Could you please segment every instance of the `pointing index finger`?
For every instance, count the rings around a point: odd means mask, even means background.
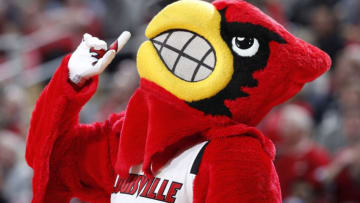
[[[117,53],[121,50],[128,41],[130,39],[131,35],[132,34],[128,31],[124,31],[118,38],[117,40],[110,45],[109,50],[113,50]]]

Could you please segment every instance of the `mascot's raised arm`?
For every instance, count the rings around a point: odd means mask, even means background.
[[[172,202],[180,203],[261,202],[282,202],[278,178],[273,163],[275,151],[273,143],[255,127],[271,108],[287,100],[300,91],[304,84],[313,80],[329,69],[331,62],[327,54],[315,47],[293,36],[274,20],[249,3],[241,0],[218,0],[213,3],[191,0],[172,3],[158,13],[149,24],[145,34],[148,39],[140,46],[137,57],[137,67],[141,79],[139,87],[130,100],[126,111],[111,115],[104,123],[82,124],[78,123],[80,110],[96,91],[99,75],[107,66],[131,35],[126,32],[108,49],[105,42],[87,34],[73,54],[65,57],[52,79],[39,98],[32,116],[25,159],[34,170],[33,185],[33,203],[58,203],[69,202],[72,197],[95,203]]]

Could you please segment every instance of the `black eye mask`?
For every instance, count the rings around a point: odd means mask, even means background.
[[[226,22],[225,15],[225,9],[220,11],[222,19],[221,22],[221,35],[231,51],[234,59],[234,72],[231,80],[224,89],[214,96],[203,100],[192,102],[187,102],[190,106],[204,112],[205,114],[216,115],[224,115],[229,117],[233,117],[230,111],[225,105],[224,100],[234,100],[241,97],[248,97],[250,95],[240,89],[246,87],[257,87],[257,81],[252,76],[255,71],[265,69],[270,53],[269,41],[274,41],[280,43],[287,43],[281,36],[259,25],[256,25],[249,23]]]

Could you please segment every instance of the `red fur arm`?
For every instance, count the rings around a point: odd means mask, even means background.
[[[264,151],[260,142],[255,138],[248,136],[237,136],[239,137],[221,138],[212,140],[207,147],[204,154],[199,171],[194,183],[194,203],[200,203],[243,202],[281,202],[281,195],[278,178],[270,156]]]
[[[104,136],[108,133],[111,126],[109,122],[102,124],[98,123],[93,125],[78,125],[78,119],[79,113],[82,107],[91,97],[95,93],[98,81],[98,77],[94,77],[87,82],[82,88],[76,88],[68,79],[68,68],[67,66],[70,55],[64,59],[48,85],[44,90],[38,100],[32,116],[29,133],[27,140],[26,159],[29,165],[34,169],[33,186],[33,203],[48,202],[68,202],[71,197],[78,194],[76,193],[79,188],[84,188],[89,187],[93,184],[101,184],[97,181],[93,181],[92,173],[86,174],[93,169],[91,164],[86,164],[88,160],[87,156],[94,156],[94,161],[103,160],[96,157],[93,148],[96,139],[99,142],[97,155],[105,157],[104,161],[98,163],[98,167],[104,166],[104,162],[110,165],[106,156],[109,156],[110,151],[107,142],[108,137]],[[76,161],[80,156],[84,156],[84,161]],[[96,138],[95,135],[104,135],[100,138]],[[79,170],[84,167],[88,167],[88,170]],[[81,184],[82,187],[75,187]],[[72,190],[77,189],[75,192]]]
[[[69,191],[71,197],[77,197],[84,201],[97,202],[102,203],[110,201],[110,195],[112,191],[115,178],[115,174],[113,168],[115,161],[119,141],[118,130],[113,131],[112,128],[121,125],[123,114],[113,114],[110,119],[102,123],[97,123],[86,125],[77,125],[71,132],[71,134],[67,134],[58,138],[53,149],[50,162],[50,185],[47,190],[45,198],[49,200],[44,202],[53,202],[54,196],[52,195],[58,191]]]

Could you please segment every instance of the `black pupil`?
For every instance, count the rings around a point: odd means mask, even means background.
[[[236,46],[241,49],[247,49],[251,47],[254,43],[254,38],[246,37],[236,37],[235,40]]]

